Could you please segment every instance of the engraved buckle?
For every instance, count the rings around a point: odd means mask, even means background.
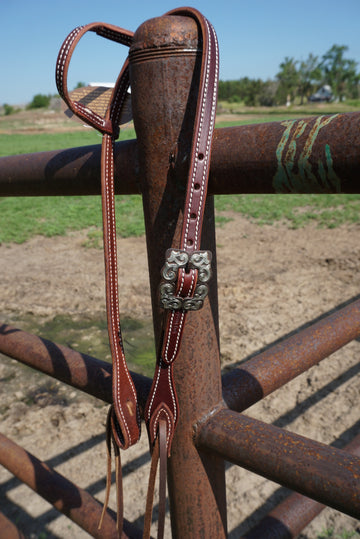
[[[166,260],[161,272],[164,282],[160,286],[160,300],[161,304],[164,309],[189,311],[195,311],[201,309],[205,298],[208,294],[208,287],[206,283],[210,280],[211,274],[211,261],[212,255],[210,251],[195,251],[190,254],[183,250],[173,249],[168,249],[166,253]],[[193,296],[183,298],[175,295],[178,272],[180,268],[194,269],[198,270],[198,275],[197,282]]]

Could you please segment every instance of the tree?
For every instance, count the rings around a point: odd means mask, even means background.
[[[287,102],[288,96],[290,96],[290,100],[294,100],[298,86],[299,82],[299,74],[296,65],[298,62],[293,59],[294,58],[285,57],[284,61],[280,65],[280,70],[276,77],[279,82],[277,93],[277,98],[280,104],[284,104]]]
[[[341,102],[346,94],[347,87],[351,86],[352,84],[357,85],[359,78],[356,72],[357,63],[352,59],[348,59],[344,58],[344,53],[348,50],[347,46],[335,44],[323,55],[321,65],[325,82],[330,85],[335,96],[337,96]]]
[[[246,77],[242,79],[243,83],[242,92],[242,96],[245,106],[254,106],[258,105],[258,96],[261,89],[262,89],[263,83],[260,79],[250,79]]]
[[[51,97],[50,95],[36,94],[30,103],[27,108],[31,109],[42,108],[46,108],[49,106]]]
[[[15,108],[13,106],[6,103],[5,102],[3,106],[4,114],[5,116],[13,114],[15,112]]]
[[[276,81],[270,80],[265,81],[267,82],[263,82],[262,87],[257,96],[259,106],[266,106],[270,107],[276,105],[276,96],[278,89],[279,83]]]
[[[320,81],[322,75],[320,65],[319,67],[318,57],[310,53],[308,57],[305,61],[301,61],[298,72],[299,79],[298,84],[298,92],[300,96],[302,105],[304,101],[304,97],[308,95],[312,92],[313,88],[315,82]]]

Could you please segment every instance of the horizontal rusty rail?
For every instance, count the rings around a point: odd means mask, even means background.
[[[297,537],[300,533],[315,517],[321,513],[326,506],[302,495],[297,493],[292,493],[277,506],[253,528],[240,539],[272,539],[276,537],[276,539],[289,539],[289,537]],[[360,456],[360,433],[343,449],[354,455]]]
[[[356,299],[345,307],[283,340],[223,375],[222,380],[224,401],[230,409],[241,412],[326,358],[340,348],[360,336],[360,300]],[[111,404],[111,380],[112,368],[111,364],[81,353],[3,323],[0,327],[0,352],[42,372]],[[151,379],[136,373],[132,373],[139,397],[140,408],[143,410],[151,384]]]
[[[50,468],[44,463],[9,439],[0,433],[0,463],[21,481],[27,485],[50,503],[59,511],[64,514],[95,538],[118,538],[119,534],[116,528],[116,514],[108,508],[103,521],[102,528],[99,532],[98,526],[103,506],[84,490],[78,487],[56,471]],[[125,520],[122,538],[139,538],[143,535],[130,523]]]
[[[0,324],[0,352],[58,380],[107,402],[112,404],[112,365],[108,363],[71,349],[65,346],[54,343],[48,340],[26,332],[6,324]],[[151,379],[136,373],[131,372],[139,397],[140,410],[143,410],[151,384]]]
[[[101,191],[100,181],[101,145],[91,145],[82,147],[10,156],[0,158],[0,196],[36,196],[79,195],[98,195]],[[136,183],[137,157],[137,144],[136,140],[117,142],[116,147],[116,173],[117,177],[116,190],[118,194],[132,194],[140,192]]]
[[[282,386],[348,343],[360,336],[360,300],[357,299],[345,307],[276,344],[230,371],[223,376],[223,397],[228,407],[239,412],[244,410]]]
[[[199,448],[213,452],[229,461],[324,504],[356,518],[360,518],[360,491],[359,487],[360,467],[360,458],[344,451],[317,442],[229,410],[221,410],[209,418],[204,424],[198,424],[195,443]]]
[[[316,193],[327,192],[360,193],[360,113],[348,113],[337,115],[216,129],[213,144],[209,185],[209,194],[297,192]],[[100,194],[100,145],[0,158],[0,196],[79,195]],[[121,194],[140,193],[140,187],[138,179],[139,169],[136,140],[116,143],[116,193]]]

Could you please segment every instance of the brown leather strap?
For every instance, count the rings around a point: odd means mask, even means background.
[[[104,247],[107,315],[109,338],[113,364],[113,406],[111,410],[111,426],[114,438],[119,447],[125,449],[137,442],[140,436],[140,419],[137,402],[136,390],[127,367],[121,334],[118,291],[115,206],[114,201],[114,158],[113,151],[114,141],[118,137],[120,117],[129,85],[129,67],[127,59],[116,82],[104,119],[80,102],[72,101],[67,88],[67,75],[71,57],[77,43],[86,32],[91,31],[111,40],[130,46],[133,37],[133,33],[115,26],[102,23],[93,23],[73,29],[65,40],[58,55],[56,71],[56,81],[59,92],[73,113],[103,134],[101,168],[101,177]]]
[[[182,233],[179,249],[169,249],[163,271],[164,283],[161,289],[162,304],[168,311],[165,318],[163,339],[156,365],[155,374],[145,413],[152,456],[152,462],[148,494],[144,537],[149,536],[150,532],[154,488],[157,465],[160,459],[160,493],[158,538],[162,537],[164,532],[167,457],[171,450],[171,444],[179,414],[177,397],[174,385],[172,368],[179,351],[187,310],[196,310],[201,307],[207,292],[207,282],[210,277],[210,253],[199,251],[208,180],[212,137],[215,121],[219,59],[217,39],[213,27],[201,13],[191,7],[169,11],[166,15],[183,15],[192,17],[197,21],[202,43],[202,63],[193,138]],[[122,483],[119,447],[125,449],[137,442],[140,435],[140,419],[135,388],[126,364],[120,324],[117,270],[116,228],[114,196],[114,143],[119,133],[120,118],[129,84],[129,65],[127,59],[116,82],[105,117],[100,116],[82,103],[71,99],[67,87],[67,74],[71,56],[77,43],[88,30],[114,41],[130,46],[133,38],[133,33],[112,25],[93,23],[73,30],[65,40],[59,52],[56,70],[56,81],[59,92],[73,113],[103,134],[101,166],[101,176],[107,313],[110,346],[113,360],[113,403],[108,416],[108,461],[105,512],[109,494],[111,467],[111,443],[114,447],[118,488]],[[118,489],[118,529],[122,530],[122,507],[121,488]]]
[[[167,15],[182,15],[191,16],[197,21],[202,40],[202,63],[192,146],[181,240],[179,249],[170,249],[167,255],[167,260],[163,270],[163,276],[166,282],[162,287],[163,306],[168,309],[162,343],[152,386],[145,410],[145,418],[147,423],[150,445],[155,443],[160,420],[165,420],[167,427],[167,449],[170,456],[171,444],[179,414],[177,398],[173,380],[172,368],[180,348],[187,310],[194,310],[201,306],[206,292],[206,283],[210,277],[210,266],[211,254],[199,251],[208,180],[212,137],[215,121],[219,64],[218,44],[214,28],[201,13],[191,8],[184,8],[168,12]]]
[[[147,495],[144,525],[143,539],[149,539],[152,519],[155,483],[157,473],[158,463],[160,463],[159,486],[158,524],[158,532],[157,537],[160,539],[164,536],[164,530],[166,507],[166,488],[167,466],[167,444],[166,433],[167,429],[165,421],[161,420],[159,422],[159,432],[156,438],[153,449]]]
[[[202,306],[204,285],[210,277],[210,268],[211,254],[199,252],[208,180],[212,137],[215,122],[219,60],[217,39],[213,27],[197,10],[188,8],[170,11],[167,15],[187,15],[195,18],[199,25],[202,39],[202,65],[192,147],[181,241],[179,250],[169,250],[163,272],[164,279],[168,281],[163,287],[165,298],[164,306],[170,308],[166,315],[165,328],[152,386],[145,409],[145,419],[147,424],[150,446],[153,450],[151,479],[149,483],[144,538],[149,537],[150,531],[154,486],[157,462],[160,459],[159,509],[158,526],[158,539],[162,539],[164,532],[166,484],[166,455],[170,456],[172,440],[179,415],[178,402],[173,377],[173,364],[179,352],[187,311]]]
[[[123,528],[123,499],[122,476],[121,458],[118,444],[116,442],[113,436],[113,432],[111,426],[112,407],[108,410],[107,421],[106,435],[107,457],[106,489],[102,512],[98,527],[99,531],[102,527],[103,520],[108,506],[111,484],[111,462],[112,446],[113,446],[115,458],[115,476],[117,488],[117,529],[120,535]]]
[[[109,117],[103,118],[80,102],[74,101],[70,98],[67,86],[67,77],[71,56],[77,44],[86,32],[91,31],[108,39],[130,46],[133,38],[133,32],[108,24],[95,22],[84,26],[80,26],[76,28],[67,36],[62,45],[59,52],[56,64],[56,84],[60,95],[64,100],[72,112],[86,123],[97,129],[102,133],[114,134],[114,128],[113,119]],[[113,103],[118,92],[115,86],[110,102]]]

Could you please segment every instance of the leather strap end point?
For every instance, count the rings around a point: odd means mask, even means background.
[[[164,403],[160,403],[152,414],[148,423],[148,434],[149,438],[150,452],[152,453],[157,439],[159,435],[160,422],[161,423],[166,425],[166,449],[168,457],[170,457],[171,448],[175,427],[174,417],[171,411],[168,406]]]

